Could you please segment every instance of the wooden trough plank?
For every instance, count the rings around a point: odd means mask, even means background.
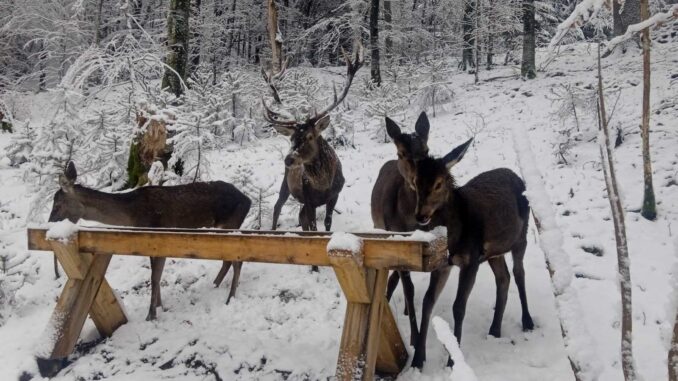
[[[237,234],[191,233],[175,233],[140,231],[92,230],[80,230],[78,234],[80,251],[101,254],[110,254],[201,259],[325,266],[331,265],[326,252],[326,247],[330,237],[273,236],[255,236]],[[364,263],[367,268],[422,271],[424,259],[424,243],[416,241],[375,239],[364,239]],[[46,229],[28,229],[29,250],[52,250],[45,236]]]
[[[79,233],[82,251],[112,254],[154,256],[279,263],[328,266],[329,260],[321,253],[325,253],[325,246],[331,237],[328,233],[323,236],[307,234],[316,232],[294,232],[295,236],[283,235],[256,235],[252,232],[242,232],[226,233],[216,230],[219,233],[206,233],[204,229],[183,230],[174,233],[171,229],[133,229],[127,228],[118,230],[110,229],[82,229]],[[426,242],[404,239],[385,239],[391,235],[371,233],[364,236],[365,266],[372,268],[387,268],[391,270],[432,271],[447,263],[447,243],[444,237],[432,242]],[[28,249],[33,250],[52,250],[49,242],[45,237],[46,229],[28,229]],[[144,241],[151,236],[154,242],[145,242],[143,249],[133,246]],[[197,240],[204,244],[194,249],[189,243]],[[180,251],[176,251],[175,242],[183,240]],[[198,249],[202,250],[199,256],[195,253]],[[112,239],[117,242],[103,242]],[[202,248],[210,249],[203,253]],[[151,249],[150,253],[145,252],[146,249]],[[272,244],[275,247],[264,247]]]

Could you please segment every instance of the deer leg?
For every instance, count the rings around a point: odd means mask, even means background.
[[[156,319],[156,310],[158,306],[162,306],[161,296],[160,291],[160,281],[162,273],[165,263],[165,258],[157,257],[159,258],[150,258],[151,266],[151,300],[148,314],[146,318],[147,321],[154,320]]]
[[[459,283],[455,300],[453,306],[453,315],[455,324],[454,333],[459,343],[461,343],[463,321],[465,316],[467,301],[474,284],[479,265],[476,260],[471,260],[473,262],[460,268]]]
[[[213,282],[215,286],[215,287],[219,287],[225,277],[230,269],[232,262],[228,261],[223,261],[222,266],[214,281]]]
[[[449,265],[431,273],[430,278],[429,286],[424,297],[422,312],[422,318],[411,367],[421,369],[426,359],[426,344],[428,329],[430,322],[433,308],[445,285],[449,276],[451,268]]]
[[[488,262],[495,276],[496,288],[496,298],[494,316],[489,332],[489,334],[497,338],[501,337],[501,327],[507,300],[510,281],[510,274],[503,255],[501,255],[488,259]]]
[[[326,231],[330,231],[331,229],[332,224],[332,220],[334,209],[338,201],[338,193],[337,195],[329,200],[326,205],[326,213],[324,221],[325,229]]]
[[[397,271],[392,271],[392,272],[388,279],[387,287],[387,291],[386,295],[387,301],[391,301],[390,300],[399,282],[400,278],[399,272]]]
[[[239,280],[242,266],[242,262],[233,262],[233,265],[234,273],[230,290],[226,303],[228,305],[231,299],[231,298],[235,296],[236,291],[239,284]]]
[[[311,217],[313,217],[313,222],[315,222],[315,209],[308,204],[304,204],[300,210],[299,215],[299,222],[301,226],[303,231],[314,231],[313,227],[315,227],[314,224],[311,224]],[[318,272],[319,270],[318,266],[312,266],[311,271],[314,272]],[[313,213],[308,212],[312,208]]]
[[[279,191],[279,195],[278,199],[275,204],[274,208],[272,226],[272,231],[277,229],[278,220],[281,212],[282,207],[285,203],[289,197],[290,193],[289,188],[287,182],[287,175],[288,171],[286,167],[282,183]]]
[[[415,291],[413,283],[410,276],[410,272],[406,271],[401,271],[400,276],[402,283],[405,300],[405,313],[409,319],[411,334],[410,341],[410,345],[414,346],[416,344],[419,333],[416,318],[416,314],[414,306],[414,293]]]
[[[527,244],[526,239],[516,245],[512,249],[514,279],[518,289],[521,303],[522,313],[522,322],[523,330],[528,331],[534,329],[534,324],[528,308],[525,284],[525,274],[523,264],[523,260]]]

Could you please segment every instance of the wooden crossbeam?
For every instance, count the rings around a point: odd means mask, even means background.
[[[81,229],[77,234],[81,251],[99,254],[107,254],[202,259],[325,266],[331,266],[326,250],[330,238],[328,234],[314,236],[300,235],[291,231],[292,235],[242,234],[195,230],[172,231],[172,229],[144,229],[140,230],[120,229]],[[394,238],[389,234],[368,234],[363,238],[364,248],[364,267],[378,269],[421,271],[431,271],[445,263],[447,256],[444,239],[431,242],[423,242],[400,238]],[[52,250],[50,242],[46,238],[46,229],[28,229],[28,246],[30,250]]]

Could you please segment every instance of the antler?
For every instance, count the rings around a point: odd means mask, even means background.
[[[356,73],[364,63],[364,49],[361,43],[359,41],[355,53],[353,61],[343,48],[341,50],[347,65],[347,75],[343,90],[339,96],[337,96],[336,86],[333,86],[334,94],[334,99],[332,104],[328,106],[322,111],[309,119],[309,123],[313,124],[327,115],[342,102],[347,95],[353,80]]]
[[[266,72],[262,66],[261,71],[262,75],[265,81],[271,90],[273,98],[278,105],[281,105],[282,103],[279,93],[276,87],[276,83],[282,79],[286,73],[286,71],[288,60],[286,59],[283,63],[279,71],[274,74],[273,70]],[[280,126],[295,126],[297,121],[284,118],[281,114],[270,109],[262,97],[262,103],[265,111],[264,118],[269,123]]]

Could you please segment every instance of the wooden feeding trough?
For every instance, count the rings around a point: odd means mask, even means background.
[[[43,357],[37,359],[42,376],[52,376],[61,369],[74,348],[88,314],[102,336],[111,336],[116,329],[127,321],[121,302],[104,277],[112,255],[124,255],[200,259],[287,264],[332,266],[347,301],[347,306],[340,346],[336,375],[339,380],[372,380],[375,373],[396,375],[403,369],[408,357],[405,346],[385,297],[386,284],[389,270],[401,270],[431,272],[447,263],[446,239],[442,237],[419,240],[407,233],[357,233],[348,237],[354,240],[357,250],[347,250],[332,244],[328,247],[332,234],[321,232],[245,231],[190,229],[111,228],[82,228],[66,239],[47,240],[47,228],[28,229],[28,246],[30,250],[53,251],[68,277],[51,318],[50,327],[54,339]]]

